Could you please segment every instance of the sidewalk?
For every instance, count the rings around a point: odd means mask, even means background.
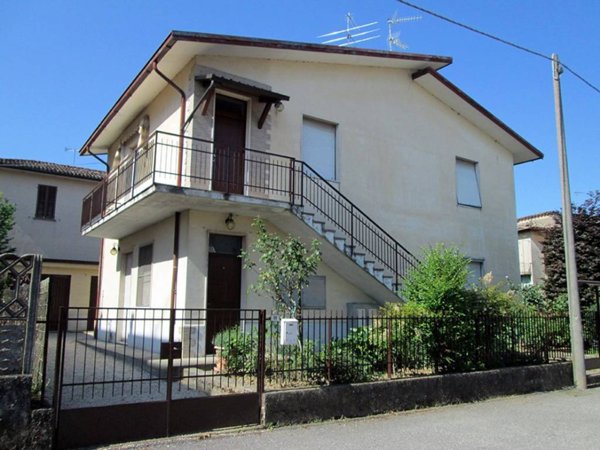
[[[357,419],[351,419],[264,430],[240,432],[225,432],[172,438],[110,447],[124,449],[305,449],[327,448],[346,449],[415,449],[436,448],[453,449],[476,448],[581,449],[600,448],[600,388],[593,388],[586,391],[568,390],[492,399],[487,401]]]

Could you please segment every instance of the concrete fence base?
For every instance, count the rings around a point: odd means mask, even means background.
[[[561,389],[573,385],[571,363],[558,363],[554,364],[509,368],[487,371],[424,377],[346,385],[328,386],[324,387],[266,393],[264,397],[263,424],[293,424],[344,417],[358,417],[389,412],[457,403],[476,401],[492,397]]]

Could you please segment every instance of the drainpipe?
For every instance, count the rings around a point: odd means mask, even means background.
[[[179,138],[178,170],[177,177],[177,186],[181,187],[182,168],[183,160],[183,151],[185,123],[186,96],[184,91],[158,69],[158,64],[155,60],[152,65],[155,72],[162,78],[172,87],[178,92],[181,98],[180,103],[180,115]]]

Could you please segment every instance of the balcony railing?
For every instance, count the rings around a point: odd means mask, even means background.
[[[288,203],[294,213],[300,216],[305,210],[322,216],[347,238],[348,251],[352,257],[355,251],[366,251],[380,265],[394,275],[396,286],[417,261],[413,255],[336,188],[305,163],[290,157],[249,149],[233,149],[217,146],[211,141],[186,137],[180,152],[180,136],[156,131],[144,145],[112,171],[83,201],[82,228],[88,228],[107,215],[119,209],[155,185],[159,185],[219,192]]]

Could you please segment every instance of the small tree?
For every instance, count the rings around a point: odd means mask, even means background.
[[[0,191],[0,254],[13,252],[15,249],[9,245],[10,238],[8,236],[14,225],[14,218],[15,206],[6,200]]]
[[[600,280],[600,190],[588,193],[588,199],[580,205],[573,208],[573,224],[578,279]],[[566,276],[562,224],[558,224],[547,232],[544,248],[544,257],[547,279],[544,285],[544,289],[550,302],[555,302],[560,299],[560,295],[566,293]],[[582,306],[589,308],[594,302],[594,290],[586,287],[581,287],[581,298]]]
[[[256,218],[252,225],[257,234],[257,239],[248,251],[243,251],[240,256],[244,259],[244,269],[256,269],[258,274],[257,281],[251,285],[250,289],[258,293],[265,293],[272,297],[276,309],[284,311],[295,317],[299,311],[301,292],[309,283],[309,277],[315,274],[321,259],[318,240],[313,240],[309,249],[297,238],[290,236],[283,238],[277,234],[268,232],[264,223],[260,218]],[[251,254],[257,254],[261,264],[257,264],[256,260],[252,259]]]
[[[461,296],[467,283],[469,264],[470,260],[460,253],[456,247],[447,247],[443,244],[439,244],[425,251],[424,257],[418,265],[410,271],[403,285],[402,295],[407,302],[422,305],[433,314],[454,314],[459,312],[463,309],[457,301]]]

